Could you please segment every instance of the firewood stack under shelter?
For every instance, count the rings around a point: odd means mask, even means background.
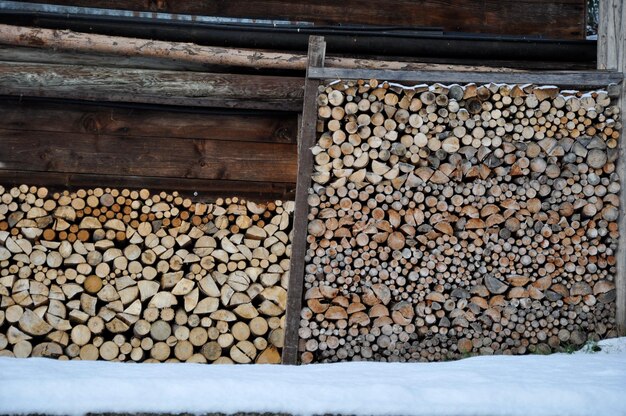
[[[23,186],[0,189],[0,356],[35,357],[119,361],[225,363],[279,363],[283,346],[293,202],[276,201],[260,203],[234,198],[218,199],[212,204],[196,203],[175,193],[94,188],[51,193],[46,187]]]
[[[317,144],[313,147],[314,171],[308,197],[309,211],[304,291],[299,332],[300,359],[302,363],[356,360],[397,361],[429,361],[453,359],[470,354],[504,354],[547,353],[583,345],[587,340],[615,336],[615,283],[620,184],[616,170],[618,140],[623,121],[615,101],[620,88],[594,91],[563,90],[553,86],[485,84],[405,86],[374,80],[338,81],[320,87],[318,98]]]

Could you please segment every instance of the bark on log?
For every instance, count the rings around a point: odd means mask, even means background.
[[[514,354],[561,351],[593,339],[615,336],[615,284],[620,184],[615,165],[617,153],[614,133],[622,128],[622,116],[608,92],[563,90],[552,86],[488,84],[401,86],[395,83],[366,80],[340,81],[319,88],[317,142],[311,149],[315,161],[313,183],[306,198],[309,206],[304,303],[300,316],[300,358],[302,363],[356,360],[399,361],[430,361],[457,358],[467,354]]]
[[[64,30],[58,30],[4,25],[0,24],[0,44],[87,53],[96,53],[129,57],[155,58],[173,61],[202,64],[207,66],[246,67],[261,69],[306,70],[308,55],[250,49],[241,49],[199,45],[191,43],[163,41],[102,35]],[[492,71],[496,72],[517,71],[512,69],[483,66],[469,66],[370,60],[336,56],[328,56],[325,62],[328,67],[347,68],[361,68],[403,70],[447,70],[470,71]]]

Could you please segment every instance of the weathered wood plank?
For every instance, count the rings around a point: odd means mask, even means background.
[[[302,104],[303,84],[300,78],[288,77],[221,74],[112,68],[98,68],[89,66],[38,64],[28,64],[8,62],[0,62],[0,95],[25,96],[76,99],[96,101],[130,102],[155,104],[233,108],[266,109],[288,111],[299,111]]]
[[[352,0],[341,2],[326,0],[313,2],[302,0],[227,1],[211,0],[181,1],[109,0],[28,0],[31,2],[90,7],[122,9],[216,16],[310,21],[319,24],[353,24],[416,27],[439,27],[447,31],[458,31],[518,35],[536,35],[550,38],[583,39],[585,34],[585,0],[483,0],[479,2],[472,0],[435,0],[417,1],[395,0],[375,3]]]
[[[282,356],[283,364],[297,364],[298,358],[298,345],[299,339],[298,332],[303,291],[307,228],[308,205],[307,198],[313,167],[313,156],[309,148],[314,146],[316,138],[317,107],[316,100],[319,82],[306,77],[304,103],[299,134],[298,157],[298,169],[293,230],[292,253],[290,267],[289,289],[286,316],[285,343]],[[310,36],[308,62],[309,68],[313,66],[320,67],[324,66],[324,60],[326,44],[323,37]]]
[[[567,71],[532,73],[499,73],[477,72],[433,71],[404,71],[382,70],[371,70],[328,68],[312,68],[309,72],[311,78],[316,79],[368,79],[375,78],[379,80],[386,80],[405,83],[409,86],[413,83],[431,83],[435,82],[446,83],[507,83],[511,84],[530,83],[545,85],[558,85],[564,87],[604,87],[612,83],[620,83],[623,79],[623,73],[614,71]]]
[[[23,130],[47,132],[59,132],[140,137],[161,137],[191,139],[203,139],[296,144],[297,126],[297,115],[283,112],[235,112],[231,110],[193,109],[181,109],[177,107],[150,106],[146,109],[135,105],[99,105],[87,102],[73,103],[62,101],[48,101],[37,99],[21,99],[13,97],[0,97],[0,113],[2,117],[1,127],[10,130]]]
[[[176,191],[197,201],[210,201],[221,197],[236,196],[259,201],[264,201],[275,198],[286,200],[293,200],[295,193],[295,183],[281,183],[246,181],[211,180],[187,178],[188,179],[159,177],[107,175],[64,173],[38,172],[19,170],[2,170],[0,172],[0,184],[13,186],[23,184],[46,186],[53,190],[63,191],[83,188],[106,187],[136,189],[146,188],[155,191]]]
[[[598,32],[598,45],[597,49],[598,57],[597,61],[598,69],[603,70],[610,70],[623,71],[626,66],[626,48],[623,46],[626,41],[626,7],[622,0],[607,0],[600,2],[600,11]]]
[[[198,179],[295,183],[297,167],[297,147],[291,144],[257,143],[243,143],[225,140],[183,139],[174,140],[164,137],[134,137],[110,135],[19,131],[0,129],[0,153],[1,169],[90,174],[191,178]]]
[[[600,2],[599,36],[598,41],[598,69],[619,71],[626,72],[626,6],[623,0],[606,0]],[[624,240],[626,236],[626,216],[623,211],[626,206],[626,192],[623,187],[626,182],[626,144],[623,130],[619,142],[620,156],[617,162],[617,169],[622,185],[620,193],[620,203],[619,232],[620,236],[617,254],[617,272],[615,277],[616,293],[616,319],[619,335],[626,336],[626,244]],[[626,112],[626,85],[622,83],[620,104],[622,123]]]

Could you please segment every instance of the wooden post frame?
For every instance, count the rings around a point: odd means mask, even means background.
[[[313,166],[313,156],[310,150],[314,145],[316,140],[317,108],[316,99],[320,82],[309,77],[309,68],[314,67],[324,67],[326,44],[323,37],[311,36],[309,40],[308,63],[307,73],[304,90],[304,102],[298,138],[298,168],[293,229],[293,236],[287,307],[286,311],[285,338],[282,359],[283,364],[295,365],[298,361],[298,349],[299,337],[298,333],[302,298],[306,247],[308,206],[307,197],[310,185]]]
[[[597,64],[599,70],[612,70],[626,72],[626,6],[623,0],[600,0],[600,9]],[[615,278],[616,294],[616,322],[618,330],[618,335],[622,336],[626,335],[626,244],[624,240],[626,236],[626,216],[624,212],[626,205],[626,192],[623,188],[626,184],[626,136],[622,130],[619,142],[619,157],[617,163],[617,171],[621,180],[619,226],[620,242],[618,242],[617,259],[617,270]],[[620,104],[622,126],[624,123],[624,115],[626,111],[626,86],[622,81],[621,90]]]

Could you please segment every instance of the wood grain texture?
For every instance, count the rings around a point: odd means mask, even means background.
[[[0,62],[0,95],[25,96],[76,99],[91,101],[105,101],[194,106],[230,108],[266,109],[288,111],[299,111],[302,104],[302,79],[292,77],[239,75],[112,68],[101,68],[73,65],[26,64],[8,62]]]
[[[626,6],[622,0],[606,0],[600,2],[600,10],[598,46],[598,69],[607,70],[626,71]],[[622,187],[620,194],[620,204],[619,231],[621,240],[618,244],[617,263],[617,271],[615,279],[616,291],[616,320],[620,336],[626,336],[626,245],[623,240],[626,235],[626,217],[623,210],[626,205],[626,193]],[[617,171],[622,182],[626,181],[626,145],[623,132],[619,141],[620,157],[617,162]],[[626,110],[626,85],[622,82],[620,105],[622,121]]]
[[[192,201],[175,192],[102,188],[80,189],[75,191],[51,192],[50,188],[24,184],[12,188],[0,186],[0,198],[4,205],[17,203],[19,196],[40,202],[38,208],[25,203],[15,207],[8,222],[3,215],[1,223],[3,244],[0,248],[2,268],[28,267],[32,270],[20,283],[13,283],[13,276],[2,276],[1,332],[0,355],[20,358],[41,356],[63,359],[103,359],[108,361],[279,364],[284,337],[283,319],[286,306],[287,280],[281,277],[289,266],[291,221],[294,205],[291,201],[274,200],[256,203],[242,198],[219,198],[210,204]],[[28,222],[28,228],[13,219],[41,214],[45,220]],[[45,263],[50,279],[34,279]],[[16,252],[10,255],[5,245]],[[272,273],[262,273],[271,268]]]
[[[0,55],[6,61],[12,62],[31,63],[60,64],[106,67],[183,71],[209,72],[223,70],[225,68],[212,65],[166,60],[159,58],[131,57],[126,57],[118,55],[87,53],[55,50],[39,49],[32,47],[27,47],[0,45]]]
[[[420,62],[414,62],[406,57],[378,56],[374,55],[361,58],[353,58],[337,55],[327,55],[326,60],[326,67],[348,68],[356,66],[360,68],[403,70],[421,70],[517,72],[521,70],[587,70],[596,68],[595,62],[568,62],[542,61],[500,60],[483,60],[458,57],[441,58],[425,57],[420,58]],[[130,67],[138,69],[149,69],[206,72],[230,72],[231,68],[227,67],[159,58],[131,57],[109,54],[96,54],[25,47],[0,45],[0,55],[5,61],[29,63],[38,63],[80,65],[106,67]]]
[[[626,49],[624,45],[626,41],[626,7],[623,1],[619,0],[608,0],[600,2],[600,15],[598,31],[598,69],[623,71],[626,66]]]
[[[0,52],[6,53],[5,60],[16,62],[40,62],[58,64],[101,65],[107,67],[125,67],[205,71],[214,70],[225,72],[224,68],[244,67],[259,70],[275,69],[305,71],[307,59],[305,54],[266,51],[255,49],[229,48],[198,45],[193,43],[162,41],[116,36],[109,36],[65,30],[56,30],[6,25],[0,24],[0,44],[13,45],[15,51],[0,46]],[[420,70],[518,72],[510,68],[477,66],[395,61],[336,56],[326,58],[326,65],[330,67],[345,68],[401,70]],[[84,63],[76,53],[83,53],[86,57]]]
[[[53,190],[61,191],[92,187],[92,186],[137,189],[149,189],[171,191],[177,191],[182,195],[191,198],[195,201],[209,202],[219,198],[234,196],[265,202],[269,198],[278,198],[284,200],[293,200],[295,193],[295,183],[280,183],[249,181],[210,180],[202,179],[187,179],[163,177],[104,175],[72,173],[37,172],[33,171],[0,169],[0,184],[14,186],[26,183],[36,183],[42,186],[46,186]]]
[[[24,27],[0,24],[0,43],[5,44],[59,49],[92,53],[112,53],[124,56],[150,58],[160,58],[172,61],[180,61],[199,64],[260,68],[277,68],[295,70],[304,70],[306,66],[306,56],[279,52],[271,52],[249,49],[242,49],[197,45],[192,43],[173,42],[134,38],[83,33],[67,30],[58,30]]]
[[[2,128],[10,130],[25,130],[45,132],[60,132],[83,134],[113,135],[127,137],[162,137],[186,139],[192,138],[199,139],[296,144],[297,126],[297,115],[281,112],[234,112],[230,110],[192,109],[180,109],[176,107],[153,106],[147,109],[136,106],[104,105],[89,103],[70,103],[62,101],[44,101],[37,99],[22,99],[10,97],[0,98],[0,112],[2,116]]]
[[[312,68],[309,72],[311,79],[366,79],[375,78],[381,80],[391,80],[408,84],[415,83],[431,83],[435,82],[446,83],[500,83],[517,84],[532,83],[546,85],[558,85],[564,87],[574,87],[578,88],[589,87],[605,87],[609,84],[622,82],[623,78],[622,72],[607,71],[603,72],[595,71],[567,71],[532,73],[501,73],[438,71],[407,71],[373,70],[328,68]]]
[[[251,2],[237,1],[201,0],[190,2],[177,1],[137,0],[115,1],[111,0],[29,0],[32,2],[91,7],[108,8],[232,17],[263,18],[309,21],[319,24],[354,24],[414,27],[440,27],[447,31],[456,31],[518,35],[536,35],[549,38],[584,39],[585,0],[480,0],[427,0],[419,1],[399,0],[375,3],[352,0],[339,3],[329,0],[310,2],[302,0],[266,0]]]
[[[316,99],[319,82],[308,78],[308,70],[305,85],[305,96],[298,143],[298,169],[293,230],[292,254],[291,258],[288,300],[286,314],[285,341],[282,359],[283,364],[295,365],[298,360],[298,332],[304,280],[304,270],[306,246],[308,206],[307,199],[313,167],[313,156],[310,150],[315,145],[316,135],[317,111]],[[311,36],[309,42],[309,50],[308,63],[310,69],[312,66],[323,67],[326,47],[323,37]]]
[[[0,159],[3,169],[48,172],[165,177],[171,178],[246,181],[252,178],[256,181],[265,182],[294,183],[297,175],[296,146],[291,144],[241,143],[223,140],[206,140],[200,139],[178,140],[174,144],[172,139],[165,137],[130,137],[111,135],[92,135],[69,133],[46,133],[0,129]]]

